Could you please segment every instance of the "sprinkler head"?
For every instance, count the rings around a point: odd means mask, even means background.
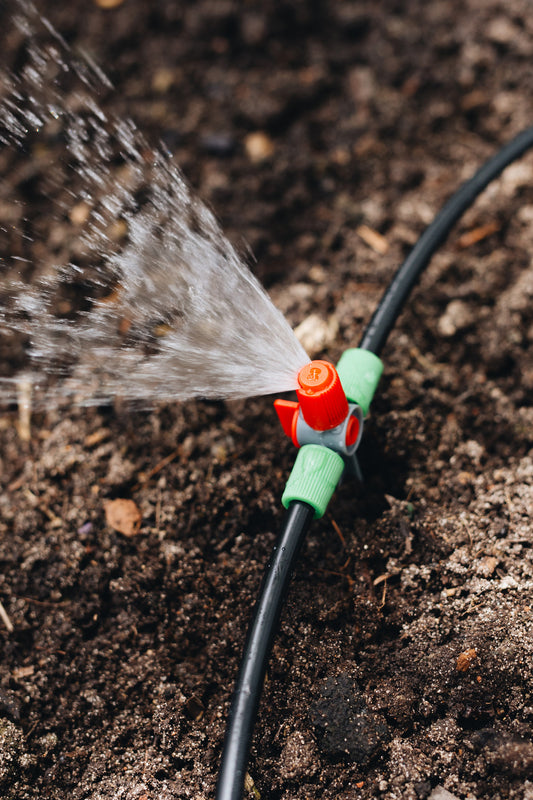
[[[336,369],[330,362],[315,360],[303,367],[298,374],[297,402],[279,399],[275,401],[274,405],[284,431],[297,447],[307,444],[320,444],[346,456],[351,456],[357,447],[362,429],[363,416],[358,404],[349,404]]]
[[[328,362],[320,360],[315,360],[303,367],[298,374],[298,385],[297,394],[304,419],[311,428],[320,431],[329,430],[338,426],[348,415],[348,402],[338,374],[334,366]]]
[[[336,368],[326,361],[312,361],[298,372],[298,402],[279,399],[274,402],[275,408],[285,433],[300,450],[282,498],[282,503],[287,509],[294,500],[305,503],[314,509],[316,518],[322,516],[340,478],[344,473],[362,479],[356,455],[363,431],[363,423],[382,371],[381,360],[374,354],[358,347],[345,351]]]

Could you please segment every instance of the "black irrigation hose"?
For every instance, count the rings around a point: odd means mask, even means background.
[[[364,333],[359,347],[379,355],[393,326],[401,312],[410,293],[421,274],[440,245],[444,242],[452,228],[466,210],[470,207],[481,192],[510,164],[522,155],[533,145],[533,127],[529,127],[515,137],[477,171],[472,178],[464,183],[454,194],[423,233],[395,275],[380,302]]]
[[[241,800],[252,734],[271,648],[295,562],[314,514],[310,506],[301,502],[293,502],[287,513],[284,526],[266,570],[247,636],[228,721],[215,800]],[[479,169],[471,179],[464,183],[445,205],[425,231],[393,278],[361,339],[360,348],[379,354],[412,289],[433,255],[460,217],[489,183],[533,145],[533,126],[522,132]]]
[[[295,501],[288,509],[284,525],[266,570],[259,596],[248,632],[230,711],[216,794],[217,800],[241,800],[252,733],[267,665],[271,650],[273,639],[277,629],[284,599],[288,588],[294,564],[314,514],[314,510],[305,503]]]

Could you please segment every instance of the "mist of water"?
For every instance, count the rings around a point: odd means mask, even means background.
[[[176,164],[163,147],[151,147],[133,123],[103,112],[97,94],[111,87],[105,76],[86,58],[77,58],[53,28],[26,2],[17,3],[18,12],[8,20],[24,48],[23,66],[14,74],[2,74],[3,95],[0,100],[0,141],[3,168],[27,163],[37,212],[26,215],[24,196],[0,197],[0,362],[0,401],[14,401],[21,380],[33,384],[36,400],[47,406],[66,396],[78,403],[100,403],[116,396],[137,400],[183,400],[194,397],[235,398],[295,389],[297,372],[309,359],[284,318],[222,232],[213,214],[193,195]],[[54,230],[63,231],[66,243],[54,240]]]

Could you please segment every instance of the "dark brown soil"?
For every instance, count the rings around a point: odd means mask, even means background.
[[[269,800],[424,799],[530,800],[533,796],[533,558],[531,520],[533,508],[533,155],[510,168],[479,200],[432,263],[384,351],[385,372],[361,449],[365,486],[344,485],[308,538],[294,581],[268,674],[250,761],[248,797]],[[33,417],[29,443],[18,438],[16,410],[6,409],[0,418],[0,597],[14,630],[0,623],[0,794],[10,800],[175,800],[212,798],[231,691],[252,604],[282,516],[279,499],[295,454],[276,421],[270,398],[232,404],[198,402],[140,412],[122,408],[64,409]],[[371,0],[318,2],[127,0],[106,11],[95,3],[39,1],[38,5],[71,44],[82,47],[108,72],[117,90],[108,101],[118,114],[131,115],[154,142],[162,137],[201,196],[212,205],[233,241],[249,243],[257,259],[256,271],[294,326],[314,314],[330,326],[318,354],[334,360],[357,341],[393,271],[450,193],[502,144],[533,120],[533,18],[528,0]],[[128,538],[107,526],[104,503],[115,498],[133,499],[143,515],[139,532]],[[16,192],[11,158],[3,153],[4,193]],[[384,236],[387,252],[373,250],[362,224]],[[12,69],[17,55],[7,47],[1,61]],[[478,243],[462,236],[482,229]]]

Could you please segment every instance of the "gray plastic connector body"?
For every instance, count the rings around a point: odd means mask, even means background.
[[[362,410],[358,404],[349,404],[349,412],[344,421],[339,425],[329,430],[323,431],[317,431],[310,427],[304,420],[301,410],[299,412],[296,430],[297,443],[301,446],[309,444],[321,445],[330,449],[338,453],[343,456],[350,456],[354,454],[359,444],[362,435],[364,418]],[[356,440],[350,445],[346,445],[347,432],[351,417],[356,417],[359,424],[359,428]]]

